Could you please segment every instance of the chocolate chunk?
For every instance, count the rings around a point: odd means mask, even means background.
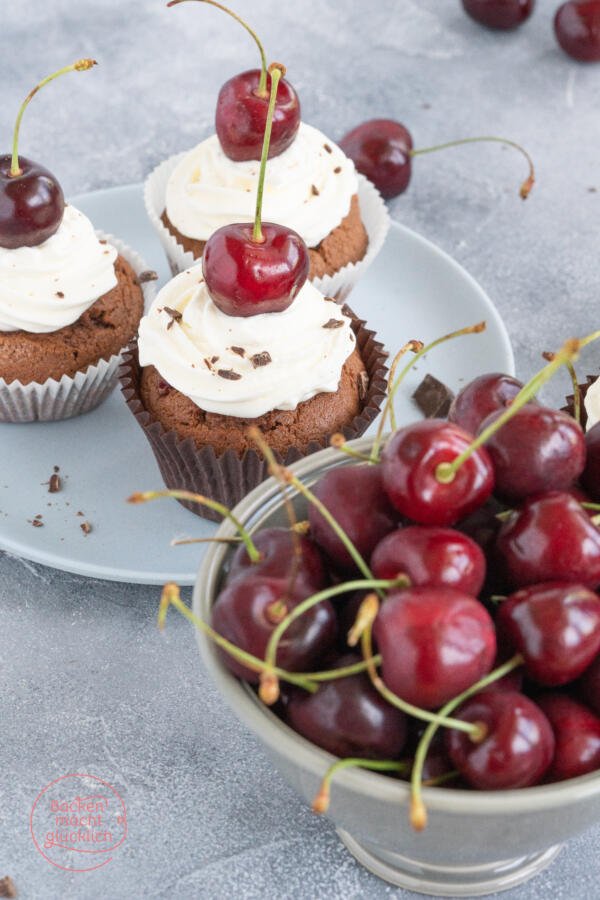
[[[219,360],[219,356],[213,356],[210,360],[211,364],[213,364],[213,365]]]
[[[333,169],[334,173],[337,174],[341,173],[342,169],[342,167],[340,166],[338,166]]]
[[[331,147],[329,144],[325,143],[323,146],[327,153],[328,152],[330,154],[333,152]]]
[[[92,527],[90,523],[88,521],[84,521],[86,522],[81,523],[80,527],[84,535],[84,536],[88,536],[92,531]]]
[[[62,487],[62,483],[59,475],[55,471],[51,476],[48,483],[48,493],[56,493],[60,491]]]
[[[445,418],[447,415],[454,396],[447,386],[428,373],[417,388],[413,395],[413,400],[426,418]]]
[[[59,298],[61,299],[64,298],[65,294],[61,291],[57,291],[55,295]]]
[[[209,358],[204,358],[204,363],[208,369],[212,371],[212,365],[211,360],[207,359]]]
[[[7,875],[0,879],[0,897],[5,898],[17,898],[17,890],[14,882],[11,877]]]
[[[336,329],[342,327],[344,323],[342,319],[332,318],[325,323],[322,327],[326,329]]]
[[[241,347],[233,346],[229,349],[234,353],[241,357],[245,357],[245,349]]]
[[[255,368],[261,367],[269,364],[273,361],[268,351],[263,351],[253,355],[250,359],[251,364]]]
[[[367,371],[363,371],[358,374],[357,379],[357,384],[358,390],[359,400],[362,401],[366,398],[368,389],[369,381],[369,377]]]
[[[182,313],[179,311],[166,306],[162,310],[167,313],[170,318],[170,320],[167,326],[167,331],[171,328],[175,322],[179,322],[183,317]]]
[[[243,376],[232,369],[220,369],[217,371],[217,375],[225,379],[230,380],[239,380]]]
[[[319,191],[317,187],[313,184],[311,187],[311,191],[314,196],[319,196]]]
[[[153,270],[147,270],[137,275],[137,280],[140,285],[145,283],[158,280],[158,274]]]

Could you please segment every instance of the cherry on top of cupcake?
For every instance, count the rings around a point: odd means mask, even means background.
[[[217,102],[215,121],[217,135],[225,155],[235,161],[260,160],[267,118],[271,88],[271,80],[262,43],[255,32],[241,17],[225,6],[215,0],[197,0],[216,7],[230,15],[244,27],[256,42],[261,58],[261,68],[244,71],[228,80],[220,90]],[[300,124],[300,102],[295,90],[286,79],[282,78],[280,82],[273,117],[269,159],[279,155],[292,144]],[[178,5],[187,0],[169,0],[168,7]]]
[[[283,225],[262,222],[262,203],[267,162],[279,83],[285,73],[285,67],[278,63],[269,65],[270,85],[270,96],[264,132],[257,192],[256,210],[254,223],[238,223],[227,225],[214,232],[205,245],[202,261],[202,267],[207,289],[214,303],[221,311],[230,316],[243,317],[282,311],[289,307],[307,280],[310,260],[307,246],[299,234]]]
[[[24,112],[30,101],[41,88],[63,74],[74,71],[86,71],[97,64],[93,59],[81,59],[48,76],[30,91],[20,108],[14,128],[12,154],[0,155],[0,247],[11,249],[27,246],[32,247],[42,243],[58,231],[63,218],[65,202],[62,189],[56,177],[43,166],[20,155],[18,150],[20,127]]]

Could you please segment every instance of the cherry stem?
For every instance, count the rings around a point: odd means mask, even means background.
[[[94,59],[85,58],[78,60],[74,63],[64,67],[45,78],[31,90],[23,102],[19,110],[14,128],[11,167],[10,170],[10,177],[17,177],[21,175],[22,171],[19,164],[18,146],[19,142],[19,136],[21,123],[25,110],[32,99],[45,85],[64,74],[75,71],[86,71],[98,64]]]
[[[581,425],[581,392],[579,386],[575,369],[573,364],[569,359],[565,364],[572,382],[574,406],[574,417],[577,423]],[[543,352],[542,357],[547,361],[551,361],[555,358],[555,354],[551,352]]]
[[[128,503],[137,504],[167,497],[196,503],[215,511],[230,520],[239,533],[240,537],[244,544],[251,562],[256,563],[261,560],[261,555],[248,532],[236,516],[224,505],[205,496],[184,490],[162,490],[159,491],[136,492],[127,499]]]
[[[427,811],[421,795],[423,768],[430,745],[440,725],[432,722],[426,729],[420,740],[415,754],[411,778],[411,795],[410,818],[412,827],[417,831],[423,830],[427,824]],[[440,716],[448,716],[467,699],[500,679],[522,665],[524,661],[521,654],[517,654],[444,705],[440,710]],[[485,727],[475,725],[479,733],[471,734],[471,739],[476,743],[482,742],[486,735]]]
[[[262,221],[262,206],[267,162],[269,150],[273,119],[279,82],[285,74],[285,67],[278,63],[272,63],[268,69],[271,79],[270,95],[261,156],[256,203],[255,218],[252,236],[252,241],[256,243],[264,243],[264,238],[261,227]]]
[[[588,339],[569,339],[553,357],[553,359],[522,388],[502,414],[481,432],[467,448],[451,462],[443,462],[438,465],[436,471],[436,479],[443,484],[448,484],[453,481],[459,468],[469,459],[472,454],[488,440],[525,405],[534,397],[545,383],[564,365],[577,359],[584,340],[589,343]]]
[[[161,631],[163,630],[168,608],[172,605],[186,618],[223,650],[251,670],[260,673],[265,672],[265,664],[263,660],[243,650],[223,637],[209,625],[193,613],[181,599],[179,586],[174,583],[169,583],[164,586],[161,597],[158,616],[158,626]],[[308,677],[301,674],[292,673],[277,667],[271,670],[279,679],[301,687],[311,693],[315,693],[318,687],[310,681]]]
[[[379,422],[374,443],[371,451],[370,460],[373,464],[379,462],[379,448],[381,443],[386,422],[389,414],[392,431],[396,426],[396,420],[393,405],[392,387],[394,383],[396,369],[402,357],[408,352],[418,353],[424,346],[422,341],[414,340],[410,340],[400,349],[394,358],[390,370],[388,380],[388,395]]]
[[[338,450],[348,456],[361,461],[370,463],[371,459],[370,456],[359,452],[352,448],[347,444],[346,439],[342,433],[334,433],[330,439],[330,446]]]
[[[478,136],[474,137],[461,139],[425,148],[421,148],[409,151],[409,156],[414,157],[431,153],[463,145],[484,142],[494,142],[509,146],[521,153],[527,161],[529,168],[529,173],[527,178],[522,184],[520,188],[520,196],[523,200],[527,199],[535,183],[535,173],[533,160],[527,151],[519,144],[511,140],[495,136]]]
[[[205,543],[218,543],[233,544],[242,543],[242,539],[236,535],[235,537],[221,538],[217,537],[203,538],[184,538],[171,540],[170,545],[171,547]]]
[[[422,783],[424,787],[433,787],[442,786],[448,782],[454,780],[461,775],[458,770],[453,770],[425,780]]]
[[[264,48],[262,43],[253,29],[236,13],[216,0],[198,0],[198,2],[203,2],[215,7],[226,13],[238,22],[251,36],[257,45],[261,58],[261,74],[257,91],[257,96],[264,98],[268,95],[266,84],[267,84],[267,63]],[[172,7],[186,1],[187,0],[171,0],[167,3],[167,7]]]
[[[326,682],[336,680],[342,678],[364,673],[367,671],[369,665],[380,665],[382,660],[382,656],[378,654],[367,660],[362,660],[353,664],[343,667],[316,672],[306,673],[297,673],[312,682]]]
[[[431,350],[444,343],[455,338],[471,334],[478,334],[486,330],[486,323],[483,321],[445,335],[426,345],[419,341],[411,341],[402,349],[392,365],[390,373],[388,395],[371,454],[371,459],[374,463],[379,461],[380,448],[386,417],[390,414],[392,430],[397,426],[393,409],[393,403],[397,390],[416,363]],[[392,382],[392,373],[395,374],[396,360],[402,356],[406,349],[411,349],[410,344],[419,346],[415,355],[400,373],[396,380]]]
[[[323,778],[317,794],[312,804],[312,811],[318,814],[324,814],[329,810],[331,781],[336,774],[348,768],[361,768],[374,771],[405,773],[408,769],[408,763],[398,761],[384,761],[355,758],[345,758],[337,761],[328,768]]]
[[[585,509],[600,512],[600,503],[589,502],[587,501],[583,501],[579,504]]]

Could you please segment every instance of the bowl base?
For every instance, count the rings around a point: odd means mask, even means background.
[[[467,866],[434,866],[358,841],[341,828],[336,831],[342,842],[357,861],[378,877],[396,886],[419,893],[443,897],[478,897],[510,889],[526,881],[550,865],[563,847],[559,844],[539,853],[510,860],[496,861],[488,864]]]

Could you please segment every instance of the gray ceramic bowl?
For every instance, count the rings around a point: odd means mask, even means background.
[[[553,860],[564,842],[600,820],[600,772],[554,785],[494,793],[430,788],[423,793],[430,815],[426,831],[414,834],[408,822],[409,785],[378,774],[360,770],[346,770],[334,780],[329,817],[335,824],[342,842],[359,861],[381,878],[410,890],[441,896],[475,896],[511,888],[536,874]],[[223,696],[240,720],[255,733],[280,772],[310,805],[324,773],[334,758],[295,733],[259,702],[255,694],[225,670],[211,642],[198,632],[198,640],[204,663]],[[286,524],[278,486],[271,478],[246,497],[235,509],[237,517],[252,530],[269,525]],[[231,551],[226,544],[213,543],[203,561],[194,591],[193,610],[207,621]],[[296,464],[292,469],[309,486],[330,468],[353,463],[336,450],[324,450]],[[231,537],[235,531],[227,520],[219,528],[218,537]],[[365,438],[352,442],[356,450],[369,451],[372,439]],[[305,501],[294,499],[301,519],[306,517]]]

